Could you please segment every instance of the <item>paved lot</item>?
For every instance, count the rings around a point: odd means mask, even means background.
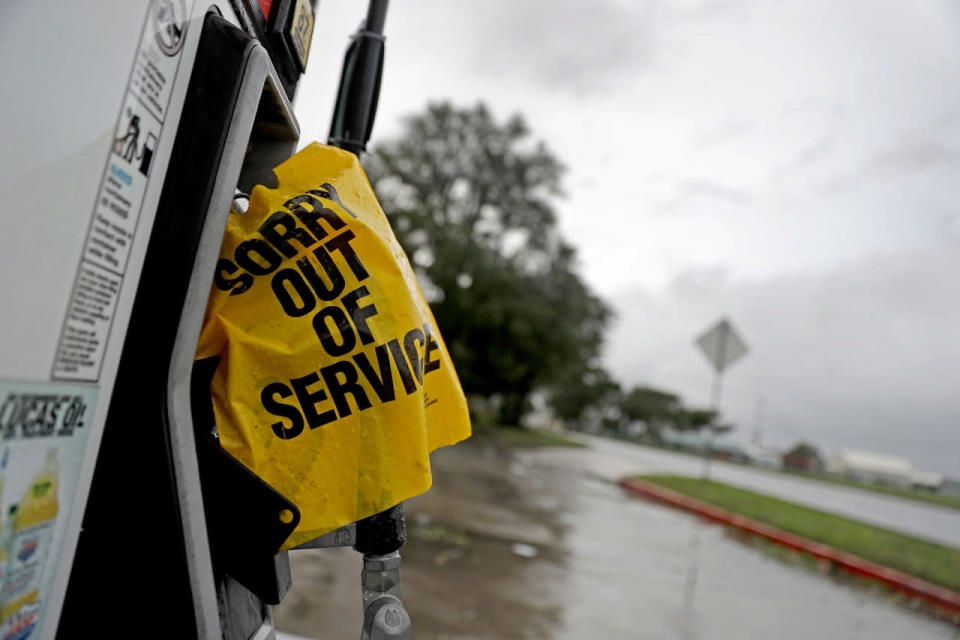
[[[410,539],[404,550],[404,598],[414,621],[416,639],[534,639],[635,638],[697,640],[764,638],[807,640],[811,638],[888,639],[960,638],[959,630],[894,602],[892,596],[841,583],[812,569],[775,559],[729,536],[723,529],[683,512],[630,497],[602,477],[612,473],[611,462],[636,462],[634,454],[611,452],[605,443],[595,449],[568,450],[554,449],[507,451],[468,445],[444,450],[434,455],[435,483],[431,492],[408,503]],[[275,611],[278,628],[310,638],[356,638],[360,631],[359,558],[350,550],[296,552],[293,556],[294,589]]]

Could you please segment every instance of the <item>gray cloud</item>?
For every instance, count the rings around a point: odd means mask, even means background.
[[[754,201],[755,197],[753,193],[708,180],[696,179],[680,180],[673,189],[673,194],[663,201],[653,206],[650,212],[656,214],[675,214],[679,212],[684,212],[696,215],[704,213],[704,209],[686,207],[690,202],[705,201],[710,204],[715,204],[719,203],[736,206],[745,205]]]
[[[680,198],[703,198],[724,201],[735,204],[741,204],[753,200],[753,195],[746,191],[730,187],[720,183],[706,180],[684,180],[678,187],[678,194]]]
[[[838,175],[821,184],[823,190],[829,192],[840,192],[856,188],[867,182],[892,177],[901,180],[906,174],[960,164],[960,150],[930,139],[919,138],[900,141],[896,144],[878,152],[868,159],[859,167],[852,172]]]
[[[836,192],[850,189],[872,180],[890,177],[900,178],[910,174],[960,164],[960,149],[955,145],[960,129],[960,108],[950,107],[928,120],[895,135],[889,135],[890,142],[868,157],[853,171],[835,176],[823,185],[826,190]]]
[[[829,154],[836,146],[836,141],[831,137],[827,137],[800,150],[794,158],[777,173],[783,173],[793,170],[805,168],[816,164]]]
[[[933,140],[917,140],[909,144],[878,154],[873,163],[876,168],[889,171],[914,171],[946,164],[954,164],[960,161],[960,150],[953,149]]]
[[[692,146],[695,148],[702,148],[716,146],[727,143],[755,130],[757,124],[752,120],[740,117],[730,117],[723,120],[716,125],[696,136],[693,141]]]
[[[816,97],[812,97],[796,100],[792,100],[783,106],[782,113],[785,115],[817,115],[828,118],[833,118],[844,115],[847,111],[847,108],[834,100]]]
[[[484,3],[481,14],[470,18],[476,21],[476,28],[464,35],[476,37],[469,52],[471,65],[478,71],[488,74],[509,73],[548,90],[575,93],[612,89],[622,82],[628,82],[651,60],[654,53],[655,2],[625,4],[614,0],[596,0],[588,3],[571,0],[551,2],[548,7],[539,3],[522,3],[509,0],[494,0]]]

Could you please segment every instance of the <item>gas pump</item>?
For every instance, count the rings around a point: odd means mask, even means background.
[[[287,553],[276,553],[299,519],[298,508],[220,449],[209,402],[210,370],[193,357],[228,212],[256,184],[272,184],[272,168],[295,152],[300,130],[291,103],[308,59],[316,0],[126,0],[95,5],[20,2],[0,9],[0,56],[18,62],[5,83],[13,95],[1,104],[6,142],[0,157],[0,185],[6,231],[0,238],[5,277],[0,285],[5,311],[0,340],[0,427],[4,446],[1,543],[18,560],[4,565],[0,638],[150,637],[249,639],[274,637],[269,605],[278,603],[291,584]],[[409,619],[399,598],[399,550],[404,540],[402,505],[301,546],[353,546],[363,554],[364,638],[409,637]],[[330,142],[359,154],[370,136],[378,91],[386,0],[374,0],[347,56]]]

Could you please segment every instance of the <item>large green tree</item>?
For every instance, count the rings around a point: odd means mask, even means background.
[[[716,433],[724,433],[733,429],[732,425],[717,424],[719,413],[713,410],[684,407],[682,399],[675,393],[647,386],[637,386],[620,395],[617,401],[621,420],[621,429],[625,429],[629,425],[637,423],[643,424],[645,435],[659,441],[665,428],[677,431],[693,431],[697,432],[707,429]]]
[[[644,386],[638,386],[625,393],[620,401],[620,410],[626,422],[641,422],[645,427],[647,434],[656,439],[660,439],[660,435],[663,429],[677,426],[679,416],[683,410],[682,403],[678,395],[662,390]]]
[[[570,427],[577,429],[602,429],[607,421],[613,423],[612,428],[616,429],[622,416],[619,407],[622,392],[618,383],[610,377],[607,371],[599,367],[577,368],[568,369],[553,387],[550,399],[550,405],[556,417],[562,420]]]
[[[553,204],[560,195],[563,167],[542,143],[534,141],[521,115],[500,122],[482,105],[461,109],[448,103],[437,103],[406,119],[402,136],[376,146],[366,160],[369,177],[422,283],[467,393],[497,399],[503,423],[517,424],[535,389],[551,390],[556,398],[563,379],[595,368],[610,310],[578,277],[574,250],[559,236]]]

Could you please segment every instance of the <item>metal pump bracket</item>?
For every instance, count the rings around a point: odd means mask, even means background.
[[[213,413],[209,392],[209,381],[220,359],[212,358],[196,362],[192,379],[192,402],[200,475],[208,532],[215,570],[228,574],[268,604],[278,604],[292,584],[287,553],[278,554],[279,548],[299,523],[300,513],[297,506],[272,488],[222,449],[212,431]]]

